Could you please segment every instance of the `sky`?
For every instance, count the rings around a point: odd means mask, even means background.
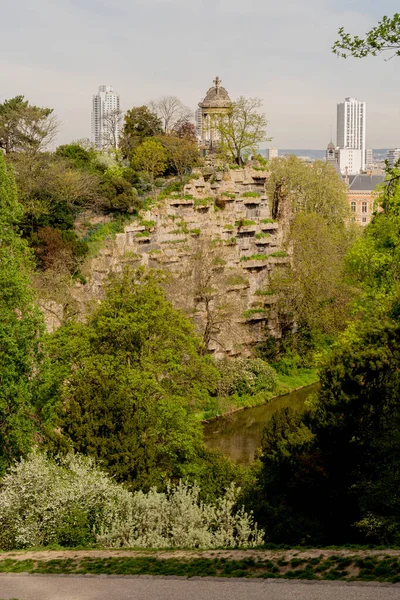
[[[91,108],[92,96],[101,84],[112,85],[120,95],[122,108],[126,110],[162,96],[175,95],[194,110],[218,74],[233,100],[240,96],[261,98],[269,124],[267,133],[274,138],[270,145],[283,148],[325,148],[330,140],[332,126],[334,142],[336,137],[336,104],[349,95],[367,101],[367,146],[373,148],[400,147],[400,57],[387,60],[382,56],[363,59],[340,59],[331,53],[340,25],[353,34],[363,35],[384,15],[391,16],[400,9],[399,0],[226,0],[18,0],[2,0],[0,27],[0,102],[22,93],[32,103],[53,108],[60,121],[58,144],[90,136]]]

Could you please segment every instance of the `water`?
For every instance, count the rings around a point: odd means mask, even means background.
[[[287,407],[291,407],[296,410],[302,411],[307,397],[318,390],[318,383],[272,400],[265,404],[252,408],[245,409],[224,417],[220,417],[204,425],[205,442],[208,447],[218,449],[236,463],[249,464],[254,458],[256,449],[260,446],[263,431],[266,424],[277,410]]]

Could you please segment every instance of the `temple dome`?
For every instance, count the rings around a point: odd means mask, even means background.
[[[333,142],[332,141],[328,144],[327,149],[330,150],[335,150],[335,146]]]
[[[218,76],[214,82],[215,86],[210,88],[207,93],[205,99],[198,105],[202,108],[230,108],[231,104],[232,104],[228,93],[226,89],[220,85],[221,82]]]

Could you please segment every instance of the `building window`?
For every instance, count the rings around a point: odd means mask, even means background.
[[[367,213],[367,202],[362,202],[362,211],[360,212],[364,213]]]
[[[367,217],[362,217],[362,222],[365,223],[367,222]]]
[[[352,212],[356,212],[356,203],[357,202],[353,201],[351,203],[351,210]]]

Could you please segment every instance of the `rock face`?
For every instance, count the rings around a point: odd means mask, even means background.
[[[89,299],[101,299],[103,282],[109,273],[121,271],[126,264],[139,265],[168,270],[172,275],[167,291],[173,303],[190,314],[209,351],[218,358],[239,355],[250,356],[256,344],[265,340],[267,336],[279,336],[279,329],[274,314],[273,306],[276,300],[268,289],[270,273],[290,260],[280,251],[281,233],[278,223],[272,221],[265,191],[266,171],[247,167],[208,175],[199,175],[184,187],[183,193],[173,193],[136,219],[101,250],[96,258],[90,260],[88,281],[85,286],[77,285],[72,290],[73,297],[83,308]]]

